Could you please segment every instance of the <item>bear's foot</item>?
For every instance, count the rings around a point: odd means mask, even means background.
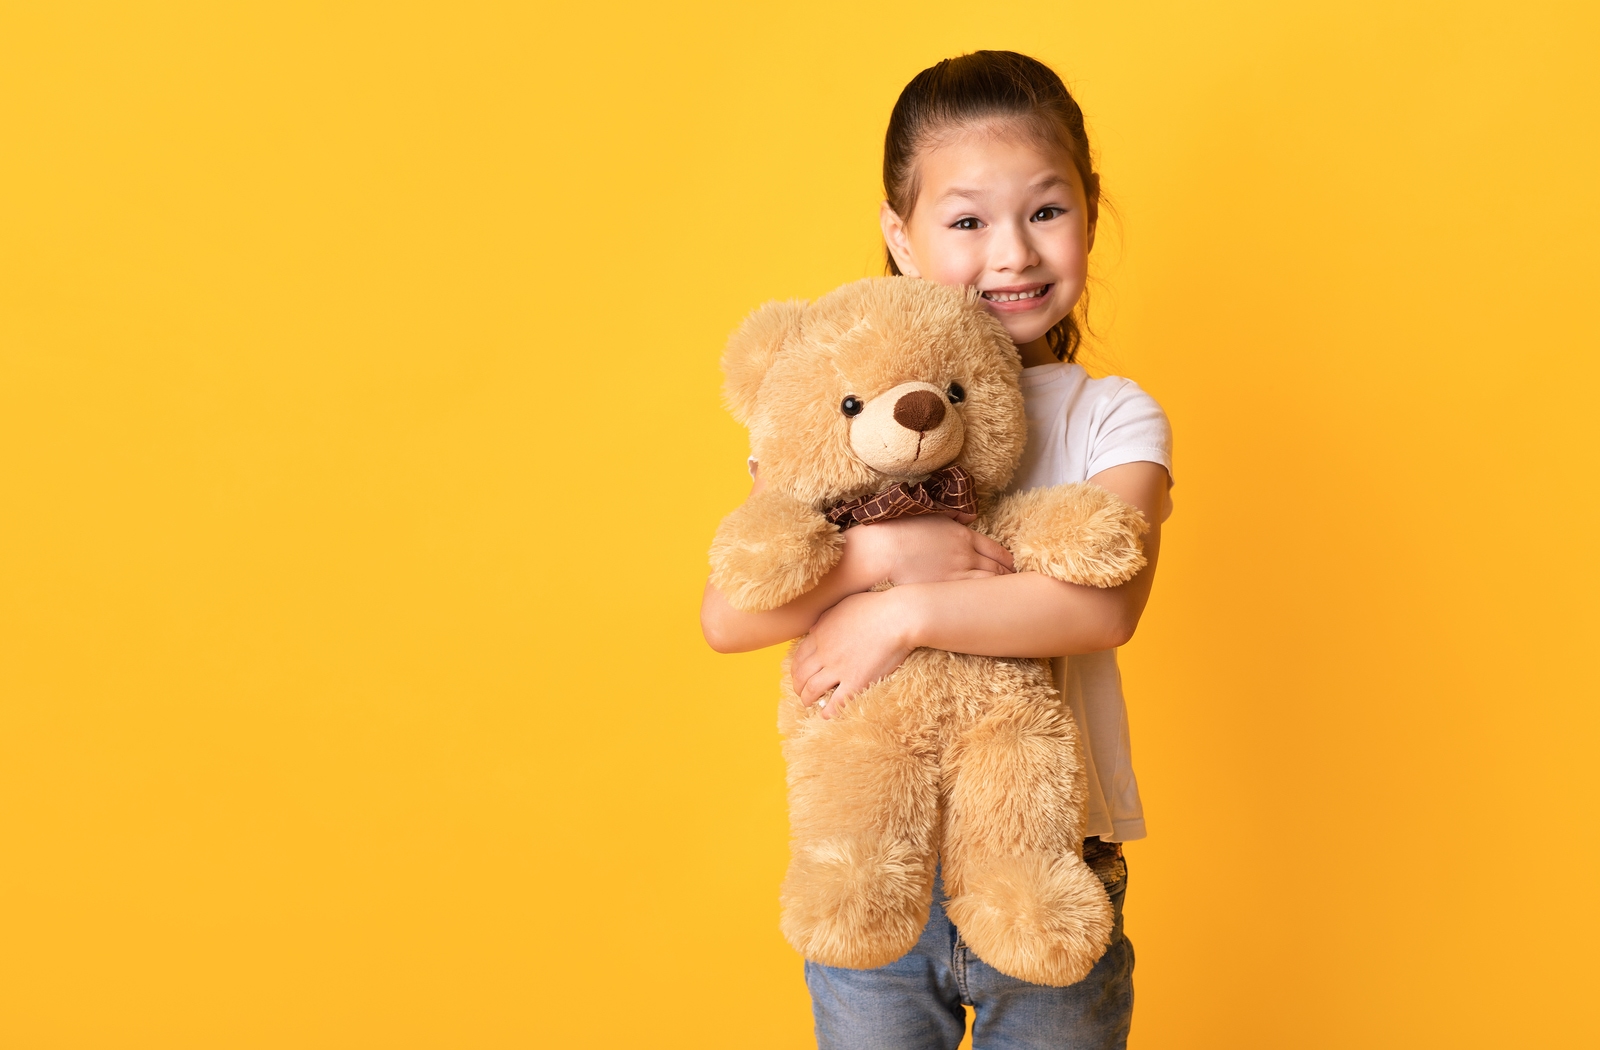
[[[905,842],[851,839],[833,839],[796,848],[781,893],[782,914],[780,928],[787,941],[806,958],[826,965],[860,969],[882,966],[901,958],[916,944],[929,917],[933,876],[932,863],[927,851]]]
[[[1112,905],[1099,878],[1076,855],[1068,854],[1054,858],[1042,855],[990,858],[969,867],[962,892],[944,905],[948,915],[965,942],[984,961],[1004,974],[1032,983],[1059,987],[1073,984],[1087,975],[1109,945],[1114,921]]]

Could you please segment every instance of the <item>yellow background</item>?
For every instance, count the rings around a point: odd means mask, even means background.
[[[974,47],[1015,47],[1054,63],[1080,94],[1119,214],[1097,251],[1095,370],[1132,375],[1163,402],[1176,426],[1178,487],[1153,605],[1124,659],[1150,838],[1129,848],[1139,1047],[1594,1046],[1597,914],[1596,442],[1600,34],[1591,4],[990,4],[815,5],[7,5],[0,30],[0,1044],[19,1047],[805,1047],[810,1023],[798,962],[775,931],[786,832],[773,711],[776,651],[719,658],[701,644],[695,615],[709,533],[745,491],[743,434],[718,406],[721,340],[750,307],[876,272],[877,151],[893,96],[925,64]]]

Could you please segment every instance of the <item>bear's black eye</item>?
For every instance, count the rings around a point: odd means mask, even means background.
[[[948,399],[953,404],[962,402],[966,395],[963,387],[958,383],[951,382],[948,391]]]
[[[864,403],[854,395],[850,395],[845,397],[841,403],[841,411],[848,417],[853,417],[859,414],[864,408]]]

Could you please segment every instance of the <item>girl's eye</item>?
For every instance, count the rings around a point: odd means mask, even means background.
[[[964,400],[966,395],[963,387],[958,383],[953,382],[949,385],[948,392],[948,399],[953,404],[959,403]]]
[[[841,403],[841,410],[844,415],[848,417],[853,417],[859,414],[864,408],[864,403],[854,395],[850,395],[845,397]]]
[[[964,230],[975,230],[981,228],[981,223],[977,219],[970,217],[965,217],[952,224],[952,228]]]
[[[1047,206],[1036,211],[1031,218],[1031,221],[1039,222],[1053,219],[1065,213],[1065,209],[1055,206]]]

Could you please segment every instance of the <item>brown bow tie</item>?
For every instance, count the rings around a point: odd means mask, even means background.
[[[907,483],[901,483],[874,495],[860,497],[837,504],[825,513],[826,520],[844,530],[856,525],[864,525],[903,517],[952,512],[969,515],[976,513],[975,489],[971,476],[959,466],[949,466],[933,473],[914,486]]]

